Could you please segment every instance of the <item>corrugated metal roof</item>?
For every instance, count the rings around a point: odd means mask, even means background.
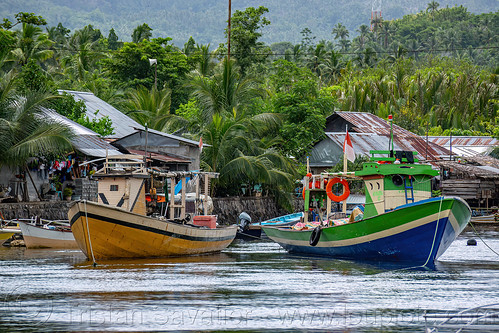
[[[118,150],[103,139],[99,138],[98,134],[87,128],[51,110],[45,110],[45,114],[51,118],[70,127],[76,135],[71,141],[74,148],[79,151],[88,156],[97,157],[105,157],[107,152],[108,155],[117,155],[121,154]]]
[[[112,123],[115,134],[107,136],[113,138],[120,138],[126,136],[135,132],[134,127],[143,129],[144,127],[111,105],[97,97],[92,92],[83,92],[64,90],[59,90],[59,93],[65,92],[74,96],[78,100],[83,100],[86,106],[87,110],[86,114],[90,120],[97,119],[108,116]],[[98,111],[97,115],[94,114]]]
[[[436,144],[450,149],[451,144],[452,142],[452,152],[460,156],[469,157],[473,156],[486,154],[490,152],[494,147],[499,146],[499,140],[491,137],[477,136],[452,136],[452,138],[449,136],[429,136],[428,140]]]
[[[185,163],[189,163],[192,161],[185,159],[184,159],[166,154],[162,154],[151,152],[147,152],[147,157],[153,159],[153,160],[157,160],[165,162]],[[127,149],[130,153],[140,155],[144,155],[146,151],[140,150]]]
[[[499,140],[495,138],[491,137],[481,136],[452,136],[452,145],[455,146],[499,146]],[[442,146],[449,146],[451,137],[449,136],[428,136],[428,140]]]
[[[152,133],[169,138],[176,140],[195,146],[199,146],[199,142],[197,141],[192,140],[184,138],[180,136],[175,135],[164,132],[159,131],[151,129],[148,129],[148,133]],[[143,128],[135,128],[136,131],[141,130],[145,131],[145,129]],[[205,146],[209,146],[211,145],[202,144]]]
[[[395,150],[414,151],[418,151],[418,159],[425,159],[428,154],[428,160],[434,160],[441,156],[449,155],[450,152],[446,149],[430,142],[429,142],[428,146],[423,139],[409,132],[410,136],[401,136],[402,133],[394,134],[394,146]],[[373,133],[353,133],[349,132],[352,144],[356,155],[370,156],[370,150],[389,150],[389,134],[381,135]],[[326,133],[326,136],[342,148],[345,138],[345,133],[338,133]]]
[[[387,120],[385,120],[373,114],[365,112],[355,112],[339,111],[334,113],[348,122],[353,126],[352,131],[359,133],[369,133],[390,136],[390,125]],[[393,131],[395,136],[410,137],[416,137],[417,135],[393,123]]]

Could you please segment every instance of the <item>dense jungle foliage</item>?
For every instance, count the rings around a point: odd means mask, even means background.
[[[108,135],[112,129],[108,119],[91,123],[82,114],[82,106],[57,93],[58,89],[90,91],[139,122],[152,128],[198,140],[201,136],[206,146],[202,153],[202,169],[221,173],[215,188],[215,195],[238,195],[243,183],[248,189],[260,184],[265,192],[273,194],[284,205],[295,181],[304,171],[303,161],[313,144],[323,137],[326,117],[336,110],[370,112],[384,118],[393,113],[396,124],[418,133],[465,135],[492,135],[499,138],[498,94],[499,48],[499,12],[475,15],[463,7],[442,8],[433,0],[423,12],[392,21],[373,20],[372,27],[361,25],[353,33],[340,23],[334,26],[329,40],[317,40],[310,29],[303,29],[301,42],[295,44],[285,41],[269,45],[263,42],[263,30],[272,25],[267,7],[251,7],[233,12],[229,58],[227,44],[214,45],[197,43],[191,36],[181,49],[173,44],[171,38],[152,38],[154,29],[146,23],[139,24],[132,33],[132,42],[122,42],[113,29],[106,36],[91,24],[70,32],[62,23],[49,28],[41,16],[24,12],[4,20],[0,34],[0,137],[0,149],[8,153],[0,158],[0,163],[16,163],[17,142],[26,142],[22,163],[29,154],[58,150],[69,134],[53,128],[40,132],[40,137],[32,139],[33,128],[28,132],[22,129],[23,115],[29,115],[34,127],[42,106],[48,106],[103,135]],[[39,126],[56,126],[46,121]]]
[[[120,40],[130,41],[134,28],[146,22],[153,30],[153,37],[171,37],[174,45],[181,46],[191,35],[198,43],[215,45],[224,42],[223,30],[227,24],[228,0],[97,0],[2,0],[0,4],[0,17],[12,17],[15,13],[27,11],[33,12],[47,20],[48,26],[55,26],[59,23],[73,31],[89,25],[101,30],[106,36],[112,27]],[[273,24],[263,29],[262,41],[268,44],[284,41],[299,43],[301,39],[300,32],[305,28],[309,28],[319,40],[330,39],[333,26],[340,22],[350,30],[350,37],[356,36],[355,30],[362,24],[369,24],[373,1],[375,10],[380,10],[385,20],[399,19],[404,16],[426,10],[429,0],[370,1],[366,0],[259,0],[232,0],[232,10],[243,10],[249,6],[257,7],[261,5],[269,9],[267,17]],[[461,4],[474,14],[499,11],[499,2],[495,0],[439,0],[440,8]]]

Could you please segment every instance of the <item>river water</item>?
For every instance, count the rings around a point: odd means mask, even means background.
[[[289,255],[276,244],[269,241],[236,242],[220,254],[184,258],[102,261],[95,267],[77,250],[33,250],[0,247],[0,331],[179,331],[183,330],[204,331],[233,331],[256,332],[266,331],[389,332],[412,331],[455,332],[465,324],[469,324],[464,331],[499,332],[499,258],[471,231],[466,231],[452,245],[437,263],[435,269],[411,269],[368,263],[359,263],[342,260],[327,260]],[[488,228],[478,230],[487,245],[499,253],[499,229]],[[467,246],[468,238],[477,238],[478,246]],[[457,316],[445,322],[450,315]]]

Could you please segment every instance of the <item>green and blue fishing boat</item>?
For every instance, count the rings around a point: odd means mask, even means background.
[[[267,236],[291,253],[358,260],[409,262],[416,265],[424,265],[433,264],[445,251],[463,230],[471,218],[471,209],[463,199],[456,197],[432,197],[432,178],[439,173],[428,164],[419,164],[413,152],[387,150],[389,151],[372,151],[370,161],[365,163],[360,171],[346,173],[307,175],[304,183],[311,185],[305,187],[305,214],[303,222],[291,227],[283,227],[261,226]],[[362,179],[365,185],[366,201],[364,209],[355,209],[350,217],[339,220],[329,218],[332,201],[343,201],[349,185],[344,181],[350,178]],[[345,185],[344,194],[339,197],[332,193],[331,186],[339,181]],[[310,219],[309,210],[318,210],[319,219],[314,224]]]

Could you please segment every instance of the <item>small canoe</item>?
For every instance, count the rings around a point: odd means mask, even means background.
[[[39,226],[19,221],[19,226],[20,226],[25,244],[28,249],[37,248],[51,248],[74,249],[78,248],[78,244],[77,244],[69,226],[69,224],[52,224],[50,223]]]

